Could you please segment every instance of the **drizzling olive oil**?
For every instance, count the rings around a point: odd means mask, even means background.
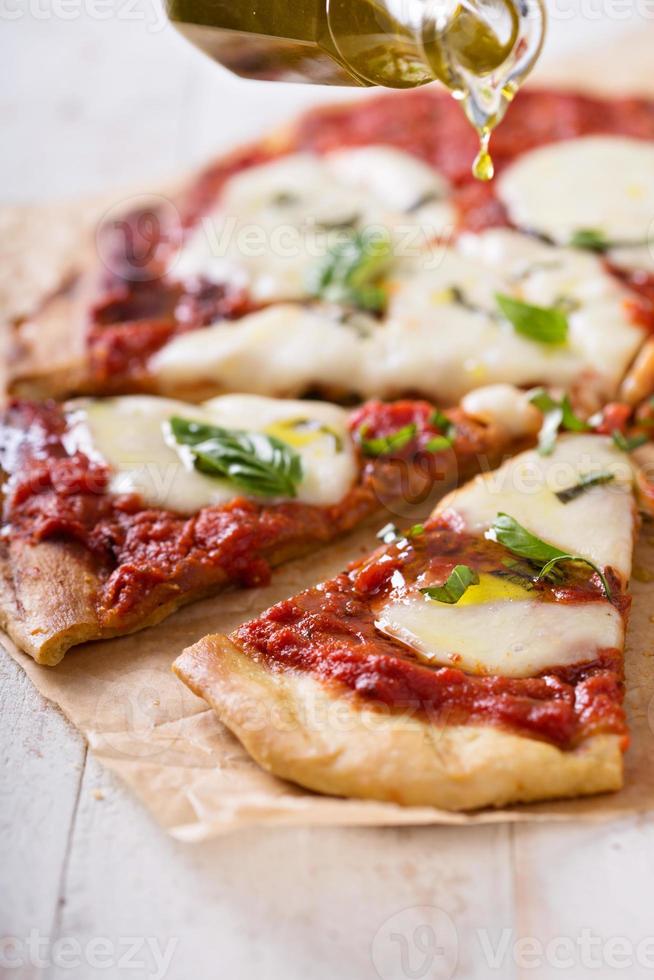
[[[472,170],[477,178],[488,181],[494,174],[489,148],[490,136],[541,51],[545,25],[544,0],[292,0],[183,0],[167,0],[170,19],[194,44],[235,73],[248,78],[340,85],[413,88],[438,79],[451,91],[480,135],[480,150]]]

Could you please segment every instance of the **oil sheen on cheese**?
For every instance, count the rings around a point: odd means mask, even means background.
[[[358,468],[347,425],[347,413],[337,406],[316,402],[281,401],[253,396],[233,396],[213,399],[198,406],[178,401],[150,396],[128,396],[102,400],[82,399],[67,404],[70,430],[69,448],[78,449],[109,466],[111,473],[110,491],[117,494],[138,494],[146,505],[191,515],[206,506],[223,504],[245,493],[228,480],[207,476],[196,469],[187,447],[179,446],[171,436],[168,423],[172,416],[205,422],[226,428],[262,432],[273,435],[292,446],[302,459],[303,477],[295,498],[303,503],[326,506],[341,501],[356,480]]]

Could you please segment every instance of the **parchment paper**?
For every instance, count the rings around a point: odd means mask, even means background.
[[[290,564],[277,572],[270,587],[244,592],[234,592],[190,606],[155,628],[121,639],[87,645],[69,653],[58,668],[42,668],[17,650],[5,636],[0,641],[45,697],[58,706],[82,733],[96,756],[131,787],[163,827],[180,840],[197,841],[247,825],[338,824],[344,825],[469,824],[509,821],[536,821],[578,818],[597,820],[654,808],[654,524],[645,525],[636,550],[632,614],[627,646],[627,704],[633,742],[627,756],[625,789],[613,795],[467,814],[453,814],[429,808],[404,808],[394,805],[323,797],[282,782],[260,770],[208,708],[171,675],[170,665],[181,650],[208,633],[227,632],[276,601],[339,571],[348,561],[375,545],[374,531],[384,519],[308,559]],[[3,318],[27,312],[73,262],[95,221],[112,200],[56,207],[24,209],[0,208],[0,310]],[[652,90],[651,56],[654,32],[627,45],[624,59],[615,47],[611,53],[611,79],[615,81],[617,64],[621,89]],[[607,65],[606,52],[597,52],[553,72],[558,83],[594,85],[593,65]]]

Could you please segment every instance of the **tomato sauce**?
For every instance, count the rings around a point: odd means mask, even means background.
[[[429,88],[402,93],[384,94],[354,103],[310,110],[284,140],[245,147],[206,169],[182,197],[174,222],[163,213],[143,222],[143,213],[129,214],[118,230],[106,229],[102,253],[109,258],[90,317],[88,338],[97,383],[111,390],[113,379],[127,381],[132,387],[146,384],[148,358],[177,333],[223,319],[231,320],[252,311],[247,297],[207,283],[179,283],[166,270],[167,261],[184,236],[217,201],[225,182],[234,174],[288,152],[303,151],[322,153],[343,147],[385,143],[415,155],[437,168],[451,181],[461,230],[479,231],[509,223],[503,207],[495,194],[495,183],[481,184],[471,176],[471,164],[478,150],[478,139],[458,105],[447,93]],[[520,154],[543,144],[590,134],[616,134],[654,140],[654,101],[641,98],[609,99],[562,92],[529,90],[521,92],[492,138],[493,157],[498,174]],[[633,321],[647,329],[654,329],[654,279],[623,275],[624,282],[634,291]]]
[[[378,436],[397,430],[410,417],[415,423],[415,436],[394,455],[362,459],[359,480],[339,503],[326,507],[238,498],[223,506],[208,507],[191,516],[145,507],[136,495],[118,496],[111,493],[109,469],[80,452],[67,450],[67,418],[58,404],[11,403],[0,423],[0,468],[5,475],[3,518],[4,531],[36,542],[48,539],[78,542],[88,550],[102,584],[97,603],[103,624],[119,626],[141,617],[173,595],[200,590],[210,591],[228,583],[252,587],[268,581],[272,567],[290,556],[320,545],[354,528],[367,516],[379,510],[389,498],[422,499],[423,490],[477,470],[478,460],[497,459],[502,447],[491,430],[458,412],[447,413],[457,426],[456,444],[441,452],[426,452],[425,445],[440,430],[432,418],[434,410],[427,402],[404,402],[391,406],[374,402],[353,413],[350,424],[356,440],[362,424]]]
[[[415,536],[383,548],[333,580],[276,605],[261,616],[236,630],[232,638],[251,656],[276,668],[308,671],[321,682],[345,689],[370,706],[423,716],[435,724],[486,723],[551,742],[562,748],[573,748],[581,738],[601,732],[617,733],[626,740],[626,727],[622,704],[622,658],[619,650],[590,650],[587,662],[571,667],[550,670],[535,678],[520,679],[491,676],[471,676],[454,667],[426,666],[411,649],[375,628],[376,610],[392,591],[397,591],[397,572],[410,589],[418,574],[442,583],[456,563],[464,563],[479,571],[501,570],[507,552],[497,544],[471,537],[440,519]],[[579,571],[569,571],[565,589],[543,584],[534,586],[536,596],[547,602],[595,602],[605,600],[598,579]],[[615,593],[616,604],[625,617],[629,607],[629,597]]]

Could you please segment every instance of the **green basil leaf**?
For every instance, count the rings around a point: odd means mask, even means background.
[[[569,561],[588,565],[598,575],[607,598],[611,600],[611,592],[605,576],[599,567],[589,560],[580,556],[569,554],[551,545],[529,532],[510,515],[499,513],[495,521],[485,536],[501,544],[514,554],[541,566],[535,581],[546,579],[561,561]]]
[[[629,453],[643,445],[649,441],[648,436],[644,434],[637,435],[632,437],[627,437],[617,429],[612,432],[612,440],[617,447],[625,453]]]
[[[540,343],[551,345],[563,344],[567,339],[569,326],[567,316],[557,307],[540,307],[525,303],[505,294],[497,293],[495,299],[502,313],[518,333]]]
[[[386,307],[387,293],[378,285],[378,281],[387,268],[392,257],[392,243],[388,233],[377,233],[352,229],[340,236],[339,240],[328,249],[327,253],[310,272],[308,284],[309,293],[328,302],[355,307],[372,312],[381,312]]]
[[[195,468],[204,474],[226,479],[252,494],[274,497],[295,497],[303,475],[301,457],[289,446],[277,438],[261,433],[227,429],[173,416],[169,421],[171,432],[178,443],[189,447],[192,454]]]
[[[575,499],[591,487],[611,483],[614,479],[614,474],[607,472],[599,472],[601,473],[587,474],[581,477],[578,483],[561,491],[556,492],[556,496],[561,502],[565,504]]]
[[[571,247],[600,252],[604,251],[608,248],[610,244],[601,230],[597,229],[588,228],[586,229],[578,229],[572,235],[569,241]]]
[[[466,565],[460,564],[454,567],[443,586],[434,586],[420,589],[421,593],[434,600],[449,604],[456,604],[471,585],[479,584],[479,576],[477,572]]]
[[[516,555],[542,565],[555,558],[559,558],[565,555],[563,551],[545,542],[527,530],[512,517],[504,513],[499,513],[495,521],[487,533],[486,536],[502,545]]]
[[[384,436],[368,439],[365,434],[366,426],[362,426],[358,433],[360,444],[364,454],[373,457],[390,454],[403,448],[415,437],[417,430],[416,423],[409,423],[391,434]]]
[[[568,396],[564,395],[561,401],[557,401],[543,388],[535,390],[531,395],[530,402],[543,413],[544,417],[539,437],[538,451],[542,455],[550,455],[554,448],[559,428],[575,432],[589,431],[591,427],[574,413]]]
[[[544,565],[537,576],[536,582],[547,578],[555,567],[562,561],[569,561],[584,564],[590,567],[598,576],[600,580],[607,599],[611,600],[612,594],[605,575],[597,565],[591,561],[580,556],[568,554],[563,554],[552,559]]]

